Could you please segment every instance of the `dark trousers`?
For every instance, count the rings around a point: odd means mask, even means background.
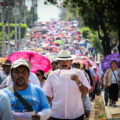
[[[64,119],[52,118],[52,120],[84,120],[84,115],[81,115],[81,116],[75,119]]]
[[[108,102],[109,94],[109,87],[106,87],[104,90],[104,96],[105,104],[109,103]]]
[[[118,85],[116,84],[111,84],[111,86],[109,88],[109,98],[113,101],[118,101],[118,90],[119,92]]]

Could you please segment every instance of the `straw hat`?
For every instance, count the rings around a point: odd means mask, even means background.
[[[74,58],[70,53],[70,51],[66,50],[61,50],[59,53],[57,58],[55,59],[58,60],[73,60]]]

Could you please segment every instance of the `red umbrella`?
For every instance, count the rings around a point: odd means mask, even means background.
[[[13,62],[18,59],[21,58],[23,58],[30,62],[32,65],[32,67],[31,72],[35,72],[34,73],[39,69],[42,70],[46,73],[47,72],[51,69],[51,67],[49,59],[48,59],[42,55],[35,52],[27,51],[18,51],[20,52],[15,52],[10,55],[10,57],[9,55],[7,59],[11,60],[11,62]]]

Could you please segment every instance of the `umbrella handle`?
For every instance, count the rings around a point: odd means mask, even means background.
[[[29,61],[30,63],[32,55],[32,54],[30,54]]]

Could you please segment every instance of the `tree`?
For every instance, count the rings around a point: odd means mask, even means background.
[[[98,36],[97,32],[91,31],[90,28],[86,27],[82,27],[80,30],[81,33],[83,38],[85,38],[89,39],[89,40],[92,45],[94,49],[95,47],[96,52],[99,53],[103,54],[103,49],[101,43],[101,41]]]
[[[117,31],[115,32],[118,32],[119,40],[119,45],[120,43],[120,11],[120,6],[119,8],[120,1],[118,0],[110,0],[112,1],[106,0],[64,0],[62,5],[65,7],[66,7],[73,10],[80,16],[81,16],[84,22],[84,24],[93,30],[98,32],[98,35],[101,40],[102,40],[101,43],[103,47],[104,53],[105,56],[111,53],[111,41],[110,36],[109,36],[113,29]],[[53,2],[55,5],[56,0],[48,0],[49,2]],[[118,48],[120,49],[120,47]],[[120,50],[118,51],[120,52]]]
[[[61,10],[59,17],[60,19],[58,20],[62,20],[66,21],[67,19],[66,15],[67,17],[67,10],[68,9],[64,8],[59,9]]]

